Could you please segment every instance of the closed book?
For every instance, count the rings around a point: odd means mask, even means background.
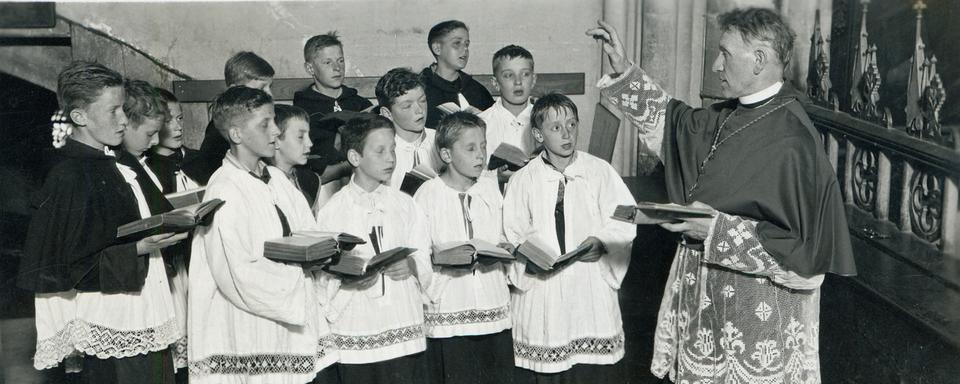
[[[400,190],[412,196],[413,196],[422,184],[431,179],[438,177],[437,173],[429,166],[423,163],[419,164],[410,171],[406,173],[401,183]]]
[[[672,223],[679,222],[687,218],[706,218],[714,216],[714,212],[709,208],[705,208],[686,206],[670,203],[666,204],[647,202],[641,202],[634,206],[623,205],[615,208],[612,218],[616,220],[637,224],[649,224]]]
[[[203,196],[205,191],[205,187],[199,187],[201,188],[190,189],[182,191],[171,193],[164,195],[166,198],[174,208],[181,208],[200,203],[203,201]]]
[[[329,236],[323,237],[316,237],[300,236],[294,235],[264,242],[264,256],[269,259],[277,261],[304,263],[310,263],[336,256],[339,252],[338,246],[335,239]]]
[[[571,251],[563,254],[557,254],[551,251],[549,247],[540,239],[536,237],[532,237],[519,246],[517,250],[521,254],[528,259],[526,272],[535,274],[549,272],[554,270],[558,270],[571,263],[577,260],[577,258],[584,255],[592,249],[592,244],[583,244]]]
[[[517,171],[528,163],[530,158],[523,150],[513,145],[506,143],[501,143],[492,153],[488,162],[488,169],[491,170],[498,169],[505,164],[510,171]]]
[[[396,262],[403,260],[417,250],[413,248],[403,247],[398,247],[378,254],[368,259],[362,257],[351,255],[341,255],[338,261],[328,266],[326,271],[348,278],[362,278],[378,272]]]
[[[509,261],[514,260],[514,256],[509,252],[489,242],[479,239],[474,239],[466,242],[458,241],[444,243],[434,246],[432,257],[433,264],[443,266],[466,266],[471,265],[477,262],[486,262]]]
[[[117,230],[117,238],[131,241],[140,239],[157,234],[186,232],[199,225],[208,225],[216,210],[224,204],[224,200],[216,199],[210,200],[180,208],[122,225]]]

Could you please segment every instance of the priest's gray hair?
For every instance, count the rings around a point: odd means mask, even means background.
[[[725,32],[735,30],[739,32],[745,43],[756,42],[767,42],[777,55],[784,68],[788,65],[793,53],[794,42],[796,35],[777,13],[769,9],[761,8],[747,8],[745,9],[736,9],[719,15],[718,20],[721,31]]]

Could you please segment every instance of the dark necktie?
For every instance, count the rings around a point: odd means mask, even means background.
[[[280,208],[275,203],[274,206],[277,213],[282,226],[283,236],[284,237],[290,236],[292,232],[291,231],[288,220]],[[258,175],[251,171],[249,174],[254,177],[265,183],[265,184],[269,184],[271,177],[268,170],[264,169],[262,175]]]
[[[471,196],[465,193],[459,193],[459,197],[461,204],[462,211],[464,219],[464,223],[465,227],[468,237],[471,241],[474,237],[474,232],[472,223],[472,219],[470,215],[470,207],[472,200]]]
[[[561,179],[559,182],[557,200],[554,212],[556,232],[559,246],[561,254],[566,253],[565,246],[565,231],[564,210],[564,206],[563,202],[564,198],[565,183],[565,179]]]

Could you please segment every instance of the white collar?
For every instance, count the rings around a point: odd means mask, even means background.
[[[395,141],[398,147],[405,148],[411,148],[416,149],[426,140],[427,136],[427,128],[424,128],[424,130],[420,132],[420,134],[417,139],[411,142],[404,140],[400,135],[395,133]]]
[[[783,85],[783,81],[779,81],[764,89],[752,94],[740,97],[738,99],[740,103],[745,105],[754,104],[761,101],[765,100],[777,94],[781,89]]]
[[[532,103],[530,98],[527,99],[526,105],[519,115],[515,116],[508,110],[504,104],[506,102],[501,96],[496,99],[495,105],[501,112],[507,115],[514,119],[521,120],[526,119],[528,120],[531,112],[532,112],[533,103]]]

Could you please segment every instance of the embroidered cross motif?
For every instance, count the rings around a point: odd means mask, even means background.
[[[772,309],[769,305],[764,302],[760,302],[755,311],[755,315],[762,321],[767,321],[772,313]]]
[[[700,308],[701,310],[705,309],[711,305],[712,303],[710,297],[705,294],[701,296],[701,303]]]
[[[729,298],[733,297],[735,294],[735,290],[731,285],[727,285],[722,288],[721,292],[724,297]]]
[[[634,110],[638,110],[638,103],[639,97],[635,94],[632,95],[624,94],[622,95],[621,104],[623,106]]]

